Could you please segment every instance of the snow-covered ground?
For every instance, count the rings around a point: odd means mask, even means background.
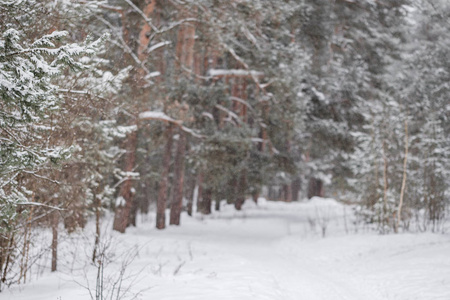
[[[125,235],[109,232],[110,224],[104,224],[105,230],[102,243],[107,246],[103,272],[98,273],[98,268],[90,263],[93,237],[88,228],[83,234],[75,234],[62,240],[60,247],[59,272],[51,273],[46,269],[35,267],[27,284],[10,288],[0,294],[0,299],[29,300],[60,300],[95,299],[97,278],[103,278],[103,295],[103,299],[148,299],[219,300],[223,299],[312,300],[318,299],[335,300],[343,299],[354,300],[390,299],[450,300],[450,234],[412,233],[380,235],[354,223],[350,208],[329,199],[314,198],[310,201],[290,204],[271,202],[261,199],[258,207],[250,201],[245,202],[243,211],[238,212],[231,206],[223,205],[222,210],[208,217],[183,215],[182,226],[160,231],[154,230],[154,219],[140,220],[138,228],[129,229]],[[37,263],[50,265],[49,258],[46,254]]]

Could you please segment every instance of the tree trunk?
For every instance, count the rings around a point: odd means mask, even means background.
[[[15,236],[13,231],[10,236],[5,235],[7,236],[0,235],[1,246],[2,253],[1,251],[0,256],[2,261],[0,262],[2,267],[3,267],[3,272],[2,277],[0,281],[1,283],[5,283],[7,279],[7,275],[9,270],[9,266],[13,257],[13,252],[15,240]],[[0,290],[1,292],[1,287]]]
[[[165,150],[163,158],[163,168],[160,182],[157,202],[156,225],[156,229],[165,229],[165,215],[167,196],[168,178],[170,167],[170,163],[171,155],[173,140],[172,133],[173,135],[173,128],[171,124],[169,124],[166,130],[166,143]]]
[[[152,29],[148,23],[144,21],[141,29],[139,33],[139,39],[138,52],[137,50],[139,60],[142,62],[143,61],[147,58],[148,54],[147,55],[146,50],[149,44],[150,40],[150,36]],[[150,18],[150,17],[153,12],[155,8],[156,2],[156,0],[145,0],[145,6],[143,10],[144,15],[148,18]]]
[[[95,194],[94,193],[95,213],[95,217],[96,231],[94,244],[94,248],[92,258],[92,262],[95,263],[95,262],[100,241],[100,236],[101,232],[100,227],[101,207],[101,202]]]
[[[383,156],[384,166],[383,170],[384,186],[383,206],[383,212],[382,221],[383,225],[388,225],[388,205],[387,201],[388,183],[387,170],[388,172],[388,163],[386,153],[386,143],[387,142],[383,141]],[[383,227],[383,231],[385,230]]]
[[[135,196],[134,198],[133,196],[128,221],[127,228],[128,226],[132,226],[136,227],[137,211],[138,213],[139,204]]]
[[[20,284],[21,279],[23,278],[23,283],[26,283],[26,276],[28,268],[29,251],[30,243],[29,233],[31,230],[32,226],[32,222],[31,222],[33,215],[33,207],[31,207],[25,226],[25,229],[23,239],[23,246],[22,257],[20,274],[18,282]],[[33,192],[32,198],[32,202],[34,202],[34,199],[35,195]]]
[[[235,209],[237,210],[241,210],[243,203],[244,205],[245,199],[245,194],[247,187],[247,173],[245,169],[243,170],[242,171],[241,176],[239,180],[238,186],[237,197],[235,203]]]
[[[292,189],[291,184],[285,184],[284,186],[283,184],[283,188],[284,200],[286,202],[292,202]]]
[[[187,205],[187,212],[189,216],[192,216],[193,207],[194,195],[195,190],[196,182],[194,174],[190,173],[186,181],[188,181],[186,183],[187,189],[185,193],[185,196],[188,202]]]
[[[399,204],[397,212],[397,217],[395,229],[395,233],[398,233],[398,229],[400,224],[402,208],[403,204],[403,200],[406,187],[407,169],[408,146],[408,124],[406,119],[405,122],[405,154],[403,168],[403,177],[400,196]]]
[[[292,182],[291,186],[292,192],[292,201],[298,201],[299,199],[299,193],[301,189],[301,179],[298,177],[296,177]]]
[[[191,69],[193,68],[194,56],[195,31],[196,29],[194,23],[186,22],[181,24],[178,31],[176,50],[176,56],[178,60],[176,66],[180,69],[186,68]],[[185,10],[180,13],[179,19],[182,19],[188,17],[195,17],[196,12],[190,12]]]
[[[143,194],[138,202],[138,210],[143,214],[147,215],[149,211],[149,207],[151,202],[154,202],[153,196],[155,193],[154,185],[154,181],[152,180],[147,180],[149,181],[145,182],[141,188]]]
[[[174,188],[173,199],[171,204],[170,217],[170,225],[180,225],[180,217],[182,208],[183,194],[184,177],[185,165],[185,153],[187,140],[186,135],[180,128],[179,133],[179,138],[177,146],[177,150],[175,159],[174,176]]]
[[[196,185],[198,186],[197,197],[197,212],[202,212],[203,204],[203,172],[201,171],[199,171],[197,178],[197,183]]]
[[[131,208],[133,200],[134,192],[132,179],[129,175],[122,184],[120,189],[119,196],[122,201],[116,206],[113,227],[114,230],[124,233],[126,228],[128,225]],[[136,155],[137,139],[137,129],[128,135],[127,144],[127,152],[125,158],[125,168],[126,172],[132,172],[134,168],[135,164]]]
[[[255,204],[258,204],[259,192],[260,191],[256,190],[252,193],[252,198]]]
[[[315,178],[310,178],[308,188],[308,199],[310,199],[315,196],[319,197],[323,197],[324,195],[323,184],[322,180]]]
[[[57,270],[57,256],[58,236],[58,232],[59,216],[59,212],[55,210],[52,214],[52,245],[51,243],[52,256],[51,271],[53,272]]]
[[[212,189],[208,188],[204,191],[201,203],[200,210],[201,213],[206,215],[211,213],[212,195]]]
[[[220,211],[220,202],[221,202],[219,198],[218,197],[215,201],[215,211]]]

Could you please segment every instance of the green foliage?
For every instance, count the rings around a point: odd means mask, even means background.
[[[67,68],[74,70],[80,70],[86,67],[77,59],[83,55],[93,55],[103,39],[92,40],[88,38],[83,44],[61,44],[61,40],[69,34],[63,31],[56,31],[36,37],[31,35],[21,27],[13,25],[13,20],[18,11],[29,13],[40,6],[33,1],[25,1],[15,2],[1,1],[0,6],[4,23],[1,27],[0,50],[0,125],[1,131],[0,166],[0,191],[2,222],[10,223],[13,218],[14,208],[19,204],[27,202],[30,196],[16,180],[17,176],[23,172],[36,173],[45,165],[49,163],[55,164],[68,158],[71,151],[70,147],[49,143],[55,125],[52,120],[60,105],[60,100],[56,94],[59,86],[54,84],[54,78]]]

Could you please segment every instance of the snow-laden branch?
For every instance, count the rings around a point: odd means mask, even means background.
[[[168,26],[157,31],[155,32],[159,34],[164,33],[171,30],[184,23],[195,22],[201,22],[196,18],[185,18],[173,23]]]
[[[237,69],[211,69],[208,71],[208,75],[212,77],[263,77],[265,73],[258,71],[253,70]]]
[[[44,176],[39,175],[32,171],[30,171],[24,170],[23,172],[31,175],[37,178],[46,180],[53,183],[58,184],[58,185],[61,184],[59,181],[55,180],[52,179]]]
[[[230,100],[238,102],[246,106],[252,111],[254,111],[253,107],[245,100],[234,96],[232,96],[231,95]]]
[[[129,0],[124,0],[125,2],[133,8],[133,10],[137,12],[152,29],[155,33],[159,34],[164,33],[171,30],[184,23],[189,22],[198,22],[200,21],[196,18],[186,18],[173,23],[168,26],[168,27],[160,29],[153,24],[151,18],[147,17],[146,14],[131,1]]]
[[[183,126],[180,126],[181,130],[195,137],[200,138],[200,139],[205,138],[205,136],[197,133],[191,129],[187,127]]]
[[[96,3],[95,5],[99,8],[107,9],[113,11],[120,13],[124,12],[122,7],[113,6],[101,3]],[[85,0],[78,0],[77,3],[81,4],[85,4],[92,5],[92,4]]]
[[[150,47],[147,51],[147,53],[150,53],[154,51],[167,45],[169,45],[173,42],[169,41],[162,41],[164,42],[160,42]]]
[[[182,125],[183,121],[181,120],[176,120],[174,119],[162,112],[156,111],[147,111],[139,114],[139,119],[142,120],[154,120],[161,121],[173,124],[180,127],[180,129],[189,134],[190,134],[195,137],[200,138],[204,138],[204,136],[197,133],[193,130],[189,128]]]
[[[158,28],[152,23],[151,19],[146,16],[144,12],[140,9],[133,3],[129,0],[125,0],[125,2],[133,8],[137,13],[141,15],[141,16],[145,21],[155,32],[159,32]]]
[[[244,68],[248,70],[249,68],[248,64],[246,64],[242,58],[237,55],[233,48],[230,47],[226,44],[222,42],[222,44],[227,51],[240,63],[244,66]]]
[[[139,119],[144,120],[157,120],[166,122],[171,123],[178,124],[176,125],[181,125],[182,121],[180,120],[176,120],[174,119],[162,112],[156,111],[147,111],[139,114]]]
[[[216,108],[227,113],[230,118],[235,119],[238,123],[242,123],[242,122],[238,116],[236,114],[225,107],[221,105],[218,104],[214,106],[216,107]]]
[[[150,74],[152,73],[145,65],[136,55],[133,51],[127,44],[124,39],[122,34],[117,32],[117,30],[110,22],[105,19],[101,17],[97,17],[98,21],[99,20],[112,30],[113,34],[114,33],[121,43],[121,45],[119,45],[125,52],[129,54],[138,66],[143,69],[146,74]],[[153,82],[149,81],[148,84],[153,84]]]
[[[246,70],[250,73],[247,74],[252,78],[254,82],[258,87],[259,89],[265,93],[265,85],[261,85],[260,81],[259,80],[260,77],[264,77],[264,74],[258,74],[253,71],[251,71],[248,64],[235,52],[233,48],[229,47],[226,43],[221,40],[221,44],[244,68]]]
[[[19,202],[21,203],[17,203],[17,205],[25,205],[36,206],[48,208],[55,210],[62,211],[64,211],[64,209],[58,207],[47,205],[42,203],[34,202]]]

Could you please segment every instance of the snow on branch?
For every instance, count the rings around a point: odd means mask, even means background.
[[[153,71],[155,72],[152,72],[145,76],[146,79],[148,79],[160,76],[162,74],[158,71]]]
[[[139,119],[144,120],[157,120],[166,122],[171,123],[178,124],[176,125],[181,125],[182,121],[173,119],[164,113],[163,112],[155,111],[147,111],[139,114]]]
[[[147,17],[145,13],[140,9],[130,0],[124,0],[127,4],[131,6],[145,21],[152,29],[155,33],[160,34],[168,31],[186,22],[196,22],[200,21],[196,18],[186,18],[173,23],[167,27],[162,29],[155,26],[152,22],[151,18]]]
[[[259,74],[254,71],[249,70],[249,65],[245,62],[243,58],[242,58],[235,52],[233,48],[229,47],[226,43],[221,40],[221,44],[236,60],[236,61],[240,63],[248,73],[254,82],[258,87],[261,90],[265,93],[265,87],[266,87],[272,83],[270,82],[265,84],[261,84],[259,80],[259,78],[265,77],[263,73]]]
[[[245,69],[249,69],[249,67],[247,63],[245,63],[243,59],[237,55],[237,54],[234,50],[234,49],[230,47],[226,44],[222,42],[222,44],[225,48],[238,62],[242,64]]]
[[[20,205],[24,205],[37,206],[48,208],[55,210],[63,211],[64,209],[58,207],[47,205],[42,203],[34,202],[21,202],[16,204]]]
[[[257,71],[253,70],[237,69],[211,69],[208,71],[208,75],[212,77],[263,77],[265,73]]]
[[[215,107],[227,113],[230,118],[235,119],[238,123],[242,123],[242,122],[238,116],[236,114],[225,107],[221,105],[217,104],[216,106],[215,104]]]
[[[195,137],[200,138],[205,138],[205,136],[197,133],[191,129],[187,127],[183,126],[180,126],[181,130],[189,134],[190,134]]]
[[[234,96],[232,96],[231,95],[230,100],[238,102],[246,106],[252,111],[254,111],[253,107],[245,100]]]
[[[164,42],[160,42],[150,47],[147,51],[147,53],[150,53],[154,51],[167,45],[169,45],[173,42],[169,41],[162,41]]]
[[[152,23],[151,19],[146,16],[146,14],[133,3],[129,0],[125,0],[125,2],[133,8],[137,13],[141,15],[141,16],[150,27],[156,32],[158,32],[159,31],[157,27]]]
[[[75,3],[82,4],[91,5],[95,5],[96,7],[105,9],[113,11],[120,13],[124,12],[122,7],[108,5],[103,3],[91,3],[85,0],[79,0]]]
[[[178,126],[185,132],[192,135],[193,136],[199,138],[204,138],[204,136],[197,133],[193,130],[189,128],[182,125],[183,121],[174,119],[162,112],[156,111],[147,111],[139,114],[139,119],[144,120],[156,120],[165,122],[177,125]]]

